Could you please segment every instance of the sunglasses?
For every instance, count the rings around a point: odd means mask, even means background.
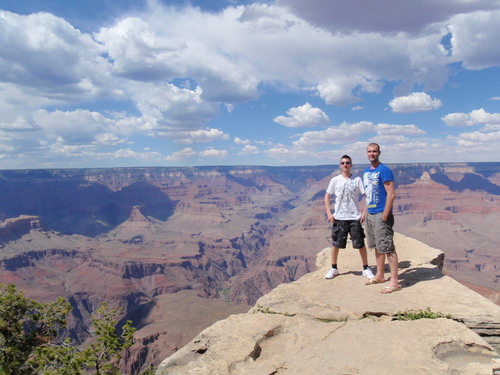
[[[352,163],[350,162],[340,162],[341,165],[343,165],[347,164],[348,165]]]

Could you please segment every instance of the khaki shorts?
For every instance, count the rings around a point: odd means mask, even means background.
[[[375,214],[368,214],[366,221],[366,235],[368,248],[375,248],[380,253],[389,253],[395,251],[395,247],[393,239],[394,235],[393,227],[394,223],[394,218],[392,212],[389,217],[386,223],[382,219],[382,213]]]

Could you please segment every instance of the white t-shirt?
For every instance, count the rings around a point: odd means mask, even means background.
[[[341,175],[337,175],[331,179],[326,192],[332,195],[335,195],[335,210],[333,216],[339,220],[360,220],[361,214],[357,206],[359,195],[364,195],[365,192],[362,181],[360,177],[350,178],[346,178]]]

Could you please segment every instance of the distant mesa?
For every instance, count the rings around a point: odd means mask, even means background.
[[[0,223],[0,242],[7,242],[19,238],[28,233],[32,230],[43,230],[45,229],[39,216],[34,216],[26,215],[22,215],[15,218],[10,218]]]

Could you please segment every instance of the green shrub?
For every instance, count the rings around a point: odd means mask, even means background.
[[[427,319],[432,319],[443,318],[452,319],[452,316],[449,314],[444,314],[439,312],[435,312],[431,311],[430,307],[428,307],[424,310],[406,310],[403,312],[399,312],[395,314],[394,320],[399,320],[406,321],[410,320]]]

